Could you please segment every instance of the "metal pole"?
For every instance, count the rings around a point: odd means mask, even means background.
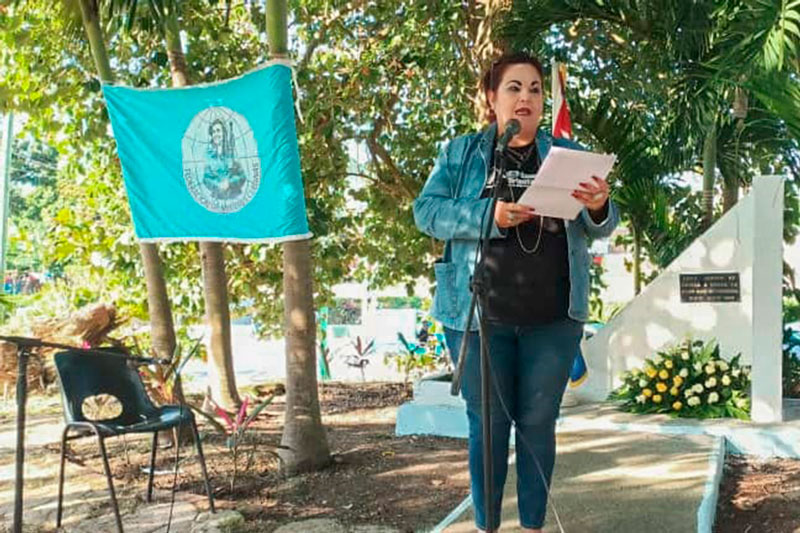
[[[13,112],[9,111],[6,117],[2,164],[0,164],[0,210],[0,250],[0,293],[4,292],[4,286],[6,259],[6,254],[8,223],[10,170],[12,162],[13,130]]]
[[[22,533],[23,489],[23,475],[25,448],[25,426],[27,386],[27,372],[28,352],[27,348],[19,347],[17,352],[18,356],[18,371],[16,387],[17,409],[16,457],[15,470],[15,488],[13,522],[13,533]]]

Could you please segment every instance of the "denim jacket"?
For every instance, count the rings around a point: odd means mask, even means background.
[[[464,330],[471,298],[470,285],[482,224],[492,224],[491,239],[506,238],[506,231],[497,227],[493,214],[488,213],[491,198],[480,198],[489,176],[492,152],[497,131],[496,123],[483,131],[459,137],[442,146],[432,171],[413,207],[416,225],[423,233],[446,242],[444,257],[435,263],[436,290],[431,314],[446,327],[456,330]],[[607,218],[601,223],[595,223],[585,207],[574,221],[565,221],[568,246],[568,261],[570,273],[569,317],[580,322],[588,320],[588,304],[590,257],[588,249],[591,240],[610,236],[620,220],[616,206],[609,200]],[[536,137],[537,149],[542,162],[552,146],[582,149],[578,144],[568,140],[554,138],[540,129]],[[472,320],[472,329],[477,329],[477,321]]]

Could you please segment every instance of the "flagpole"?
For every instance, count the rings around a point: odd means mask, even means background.
[[[0,293],[4,292],[5,267],[6,263],[7,247],[7,234],[9,203],[9,189],[10,171],[12,162],[13,132],[13,112],[8,110],[3,145],[3,156],[0,162],[0,211],[0,253]]]
[[[552,133],[555,138],[556,135],[556,128],[558,113],[562,101],[562,97],[559,80],[559,69],[560,63],[553,58],[552,64],[551,79],[552,111]]]

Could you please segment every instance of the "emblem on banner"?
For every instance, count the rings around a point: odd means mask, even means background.
[[[191,121],[182,139],[183,174],[189,192],[195,201],[211,212],[232,213],[240,210],[252,200],[258,190],[261,174],[261,167],[258,149],[253,133],[245,117],[226,107],[210,107],[199,112]]]

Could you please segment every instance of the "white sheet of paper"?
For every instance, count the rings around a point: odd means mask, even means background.
[[[580,187],[580,183],[590,181],[593,175],[605,180],[616,159],[614,154],[602,154],[559,147],[552,147],[540,168],[535,179],[520,198],[518,203],[533,207],[537,214],[570,220],[575,219],[584,206],[570,194]]]

